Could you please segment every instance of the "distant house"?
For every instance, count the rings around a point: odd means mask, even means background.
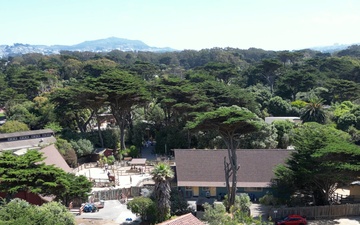
[[[96,148],[93,152],[90,157],[91,159],[91,161],[95,162],[99,160],[100,159],[100,155],[105,155],[103,156],[107,157],[111,155],[113,155],[113,149],[105,148]]]
[[[205,223],[201,221],[192,214],[190,213],[183,215],[177,217],[163,222],[156,225],[205,225]]]
[[[301,117],[265,117],[265,122],[269,124],[271,124],[275,121],[284,121],[288,120],[295,123],[300,123],[302,122],[300,118]]]
[[[227,193],[225,180],[224,163],[224,157],[228,157],[227,150],[179,149],[175,149],[176,175],[177,181],[177,185],[183,193],[185,197],[222,197]],[[242,193],[248,193],[253,199],[262,197],[270,189],[269,185],[274,177],[274,168],[279,164],[283,164],[290,156],[293,150],[279,149],[242,149],[237,151],[238,160],[240,167],[237,178],[237,192]]]
[[[32,193],[30,192],[22,191],[16,194],[15,194],[14,198],[19,198],[24,200],[30,203],[31,204],[37,205],[41,205],[45,203],[49,202],[53,200],[53,197],[44,196]],[[7,194],[2,192],[0,192],[0,197],[5,199],[7,196]]]
[[[10,150],[15,152],[19,150],[20,150],[20,154],[26,150],[31,149],[39,149],[42,147],[52,144],[56,142],[56,138],[54,136],[54,132],[50,129],[43,129],[41,130],[36,130],[19,132],[9,133],[0,134],[0,151]]]

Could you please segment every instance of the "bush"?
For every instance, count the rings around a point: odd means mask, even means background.
[[[24,131],[28,131],[29,129],[29,128],[25,123],[17,121],[13,120],[15,121],[9,121],[5,122],[1,127],[0,125],[0,133],[10,133]]]
[[[259,201],[261,204],[266,205],[276,205],[277,203],[277,201],[275,197],[271,194],[267,193],[267,194],[260,198]]]
[[[57,138],[56,147],[67,163],[70,167],[76,167],[77,165],[77,156],[71,144],[67,141],[65,139]]]
[[[6,204],[0,205],[0,218],[1,224],[25,224],[29,225],[48,224],[76,225],[75,224],[74,216],[69,212],[65,206],[57,202],[46,203],[41,206],[32,205],[25,201],[20,199],[14,199]]]
[[[94,149],[94,147],[92,143],[89,140],[85,139],[81,139],[77,141],[72,141],[70,142],[78,156],[79,157],[88,155],[92,153]]]
[[[132,213],[138,214],[140,215],[142,220],[146,220],[148,216],[152,215],[155,205],[155,204],[150,198],[140,196],[142,197],[136,197],[132,200],[127,203],[127,208],[131,210]]]

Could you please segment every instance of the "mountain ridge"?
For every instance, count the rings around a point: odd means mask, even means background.
[[[4,57],[13,56],[30,53],[40,53],[46,55],[54,54],[58,54],[62,51],[77,51],[104,52],[109,52],[113,50],[130,51],[134,52],[135,51],[163,52],[179,51],[169,47],[162,48],[156,47],[152,47],[139,40],[132,40],[123,38],[113,37],[108,38],[85,41],[77,44],[71,45],[33,45],[29,44],[15,43],[12,45],[0,45],[0,58]],[[332,53],[343,50],[353,45],[358,45],[356,44],[336,44],[329,46],[318,46],[307,48],[309,49],[326,53]]]
[[[13,45],[0,45],[0,57],[4,57],[13,56],[30,53],[41,53],[46,55],[53,54],[58,54],[62,51],[80,51],[103,52],[108,52],[113,50],[130,51],[142,51],[157,52],[161,52],[178,51],[169,47],[162,48],[156,47],[152,47],[139,40],[131,40],[123,38],[110,37],[108,38],[86,41],[73,45],[34,45],[18,43],[14,43]]]

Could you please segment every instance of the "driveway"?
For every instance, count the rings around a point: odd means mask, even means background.
[[[360,225],[360,217],[351,217],[347,218],[343,218],[330,220],[310,220],[308,221],[308,225]]]
[[[77,225],[78,224],[84,225],[93,224],[91,225],[97,224],[110,225],[117,224],[117,225],[125,223],[127,218],[131,218],[134,221],[140,221],[140,218],[134,214],[129,210],[125,204],[121,204],[118,200],[107,200],[109,201],[105,201],[104,208],[99,210],[98,212],[92,213],[83,213],[80,215],[76,216]],[[135,224],[137,223],[132,223]]]
[[[350,218],[345,218],[326,220],[308,220],[308,225],[360,225],[360,217],[348,217]],[[268,219],[263,215],[268,215],[269,207],[261,205],[262,204],[252,204],[250,208],[251,210],[251,214],[253,217],[257,217],[262,216],[263,218],[261,219],[265,220]]]

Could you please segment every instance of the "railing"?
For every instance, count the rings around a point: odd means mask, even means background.
[[[332,205],[320,206],[298,207],[292,207],[288,208],[284,207],[274,208],[275,207],[269,208],[267,212],[264,212],[266,217],[272,217],[273,219],[280,218],[284,217],[291,214],[296,214],[300,215],[305,216],[310,219],[325,219],[345,217],[352,216],[356,216],[360,215],[360,204],[342,204],[340,205]]]
[[[111,189],[107,190],[95,191],[91,193],[91,200],[92,202],[96,202],[108,200],[119,200],[119,201],[123,198],[129,196],[131,191],[132,190],[123,188],[121,189]]]
[[[153,191],[153,187],[145,187],[147,188],[141,187],[130,187],[132,188],[127,188],[113,189],[94,191],[92,192],[90,198],[92,202],[96,202],[108,200],[117,200],[121,201],[125,198],[134,197],[140,196],[141,194],[142,189],[148,189],[149,191]]]
[[[85,169],[97,167],[98,166],[96,162],[91,162],[93,163],[85,163],[80,165],[76,168],[73,169],[73,173],[75,173]]]

